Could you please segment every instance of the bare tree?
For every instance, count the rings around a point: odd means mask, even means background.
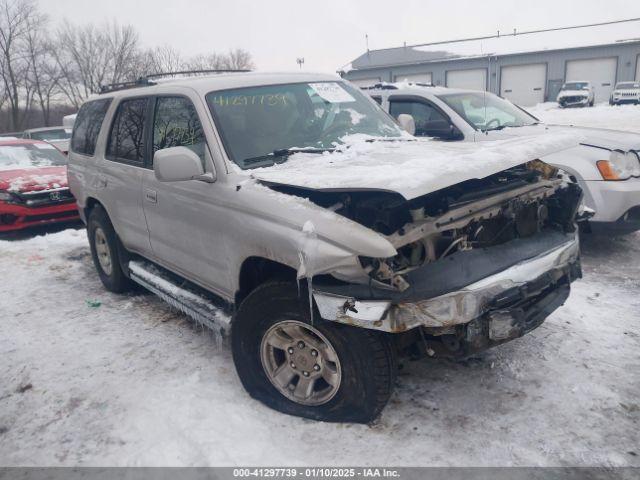
[[[93,25],[88,25],[81,27],[67,23],[57,32],[56,59],[59,67],[62,72],[61,89],[70,102],[77,107],[92,93],[98,90],[108,77],[108,46],[102,33]]]
[[[78,107],[91,94],[99,91],[101,86],[105,84],[133,80],[139,58],[138,37],[137,33],[132,26],[119,26],[116,22],[99,27],[90,24],[80,27],[69,24],[59,30],[57,36],[56,61],[62,73],[60,88],[71,103]]]
[[[120,26],[114,22],[104,27],[103,32],[108,48],[108,53],[110,60],[110,72],[111,74],[110,83],[116,83],[124,81],[132,80],[131,76],[135,68],[135,64],[138,59],[138,35],[133,26],[129,25]]]
[[[226,68],[231,69],[238,69],[240,70],[245,69],[249,70],[254,68],[254,65],[251,54],[247,51],[238,47],[237,49],[230,50],[226,56]]]
[[[37,5],[33,0],[0,0],[0,73],[6,97],[9,103],[11,124],[10,128],[16,130],[20,128],[22,122],[21,109],[28,109],[32,96],[32,92],[29,86],[24,83],[29,69],[28,56],[26,52],[27,39],[31,28],[39,24]]]
[[[27,90],[31,91],[37,102],[42,115],[43,124],[47,126],[51,125],[51,103],[59,94],[59,82],[61,78],[61,71],[54,57],[51,42],[46,29],[48,22],[47,16],[35,14],[29,21],[26,42],[26,53],[29,66],[27,71],[26,86]]]
[[[140,48],[138,34],[134,27],[113,22],[98,26],[90,24],[79,26],[66,22],[51,36],[48,17],[38,10],[37,0],[0,0],[0,110],[3,127],[18,131],[25,122],[50,125],[67,102],[77,109],[89,95],[100,90],[101,85],[130,81],[151,73],[173,72],[188,69],[196,70],[219,69],[253,69],[251,54],[243,49],[234,49],[225,54],[215,53],[186,57],[169,45],[144,50]]]
[[[179,52],[169,45],[165,45],[156,47],[146,52],[148,63],[147,65],[149,69],[147,72],[142,72],[149,74],[155,73],[174,72],[182,70],[189,67],[187,63]]]
[[[224,58],[218,54],[212,53],[213,54],[205,55],[201,54],[189,58],[185,63],[186,69],[193,70],[206,70],[221,69],[225,68],[224,65]]]
[[[242,49],[230,50],[227,54],[212,53],[207,55],[197,55],[188,59],[185,63],[188,68],[192,70],[226,69],[249,70],[255,68],[250,53]]]

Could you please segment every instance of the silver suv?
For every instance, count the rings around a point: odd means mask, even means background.
[[[69,182],[87,228],[93,259],[100,279],[109,291],[124,292],[136,282],[219,334],[230,335],[233,358],[242,383],[251,395],[280,412],[321,420],[367,422],[378,416],[393,391],[397,357],[429,356],[464,357],[518,337],[540,325],[569,295],[570,283],[581,275],[575,218],[581,195],[580,188],[537,157],[574,144],[568,136],[536,141],[513,139],[482,146],[419,141],[405,132],[369,98],[349,84],[331,75],[234,73],[116,86],[84,103],[76,119],[69,157]]]

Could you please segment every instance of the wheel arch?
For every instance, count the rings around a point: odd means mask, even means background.
[[[260,256],[250,256],[243,261],[239,270],[237,288],[234,299],[237,306],[257,287],[268,280],[278,279],[296,281],[296,270],[291,266]]]
[[[96,206],[102,207],[108,215],[109,215],[105,207],[99,200],[94,197],[87,197],[84,207],[82,210],[85,219],[85,223],[87,222],[92,211]]]

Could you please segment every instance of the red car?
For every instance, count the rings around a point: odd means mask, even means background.
[[[22,139],[0,139],[0,232],[12,231],[48,223],[73,220],[79,218],[75,200],[68,188],[66,158],[61,151],[52,145],[42,141]]]

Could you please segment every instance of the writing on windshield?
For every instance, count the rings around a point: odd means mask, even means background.
[[[206,97],[210,109],[222,138],[228,157],[243,169],[267,166],[283,161],[291,154],[300,151],[319,153],[329,150],[342,143],[342,138],[350,135],[361,134],[376,137],[399,137],[403,135],[398,126],[369,99],[357,90],[342,82],[296,83],[253,87],[211,92]]]

